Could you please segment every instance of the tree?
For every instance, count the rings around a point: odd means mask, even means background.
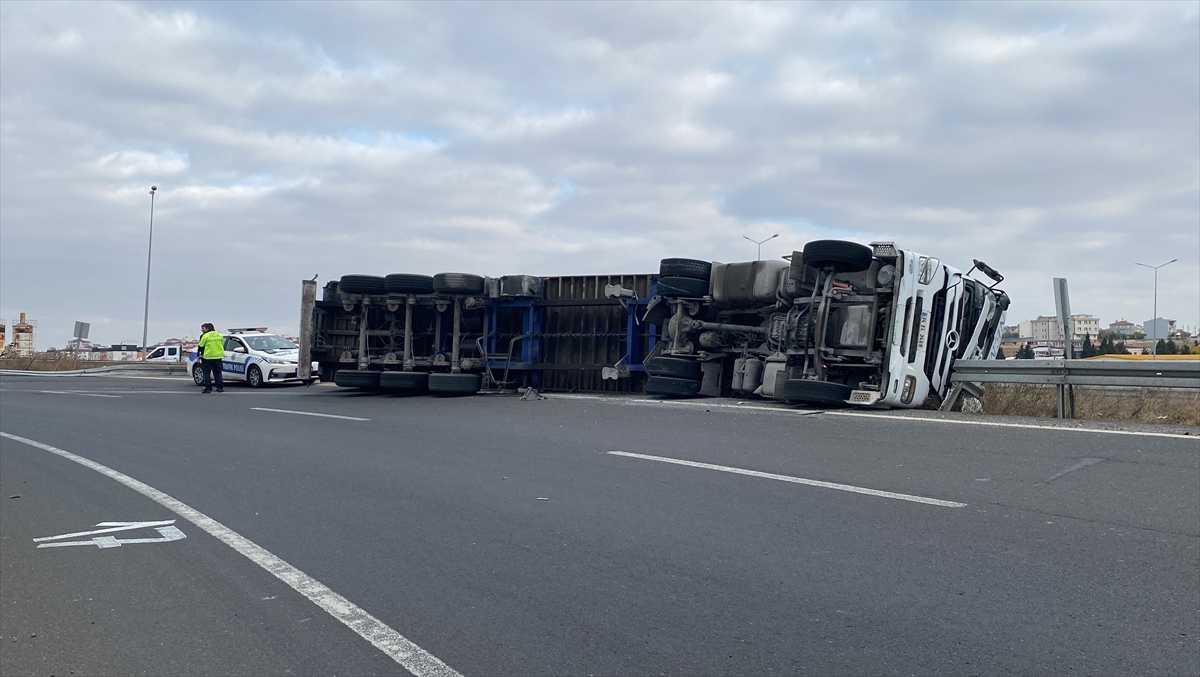
[[[1080,358],[1086,358],[1091,357],[1101,353],[1092,342],[1091,339],[1090,334],[1086,334],[1082,343]]]
[[[1019,348],[1016,355],[1016,359],[1034,359],[1035,355],[1032,347],[1027,342]]]
[[[1006,355],[1002,346],[1000,346],[997,351],[996,357],[995,359],[999,360],[1003,360],[1007,359]]]

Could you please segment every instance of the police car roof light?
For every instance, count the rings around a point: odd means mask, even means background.
[[[242,328],[230,328],[226,331],[231,334],[234,334],[250,332],[261,332],[265,333],[267,331],[267,327],[246,327]]]

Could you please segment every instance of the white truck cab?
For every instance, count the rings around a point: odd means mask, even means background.
[[[180,345],[165,345],[156,347],[145,357],[143,361],[148,362],[157,362],[180,363],[185,360],[185,355]]]

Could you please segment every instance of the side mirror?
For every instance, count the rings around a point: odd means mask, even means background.
[[[238,353],[246,353],[247,349],[243,346],[238,346],[234,348],[233,352]]]

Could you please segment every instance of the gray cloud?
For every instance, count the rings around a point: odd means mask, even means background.
[[[1006,272],[1013,321],[1051,312],[1050,277],[1070,279],[1075,309],[1110,321],[1148,319],[1151,273],[1132,264],[1181,259],[1160,273],[1159,314],[1200,325],[1200,18],[1199,3],[1055,4],[635,4],[577,3],[316,4],[243,3],[59,5],[0,3],[0,318],[25,310],[40,321],[40,346],[63,345],[76,318],[95,322],[94,337],[109,342],[140,336],[150,184],[161,187],[156,199],[151,339],[194,332],[199,321],[294,327],[300,278],[357,272],[604,273],[653,271],[664,255],[733,260],[753,257],[754,247],[740,238],[782,233],[763,252],[777,257],[813,238],[889,239],[965,268],[977,257]]]

